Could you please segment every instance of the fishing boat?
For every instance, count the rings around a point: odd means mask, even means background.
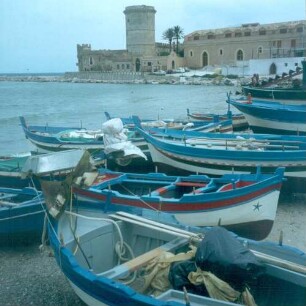
[[[0,156],[0,186],[5,187],[19,188],[30,187],[35,187],[36,189],[40,189],[39,179],[48,180],[63,180],[76,166],[84,153],[84,150],[78,149],[80,150],[69,150],[57,152],[37,154],[33,152],[31,152],[24,154],[19,154]],[[100,160],[95,160],[91,159],[95,165],[100,164]]]
[[[270,103],[256,98],[246,99],[232,99],[229,94],[227,101],[231,106],[233,106],[244,114],[252,130],[257,133],[268,133],[285,134],[306,135],[306,105],[295,105],[283,104],[279,102]]]
[[[261,240],[267,237],[272,228],[276,213],[284,169],[279,167],[273,174],[262,174],[259,167],[256,174],[230,174],[224,175],[220,178],[211,178],[205,175],[171,176],[160,173],[141,174],[137,173],[122,173],[100,168],[98,172],[86,173],[79,181],[86,182],[90,176],[92,181],[88,187],[74,185],[73,192],[79,203],[91,201],[104,210],[113,211],[125,211],[133,214],[137,214],[159,220],[161,212],[169,213],[174,223],[181,223],[193,226],[216,226],[221,225],[241,236],[257,240]]]
[[[277,103],[281,102],[282,104],[297,105],[306,105],[306,90],[301,88],[299,89],[290,88],[274,87],[257,87],[243,86],[242,89],[245,96],[249,95],[253,98],[257,98],[262,100],[268,103],[272,103],[276,102]]]
[[[226,114],[214,114],[201,112],[197,111],[191,113],[189,109],[187,109],[187,115],[192,121],[193,122],[199,121],[208,123],[211,122],[217,121],[222,122],[230,119],[232,122],[233,130],[237,131],[242,130],[244,130],[248,128],[248,123],[245,117],[242,113],[233,113],[229,110]]]
[[[187,138],[182,131],[180,135],[177,131],[174,138],[171,131],[162,132],[157,133],[143,130],[138,124],[138,131],[148,143],[150,152],[153,162],[168,165],[180,169],[196,173],[203,173],[213,175],[221,175],[234,172],[239,173],[248,173],[255,172],[258,165],[260,165],[263,172],[273,173],[277,167],[285,167],[285,177],[306,178],[306,136],[259,134],[250,134],[246,133],[236,134],[216,134],[210,133],[198,134],[194,133],[192,137]]]
[[[67,278],[74,291],[88,305],[167,305],[171,306],[188,305],[236,305],[234,301],[248,305],[289,305],[304,306],[306,301],[305,293],[306,285],[306,257],[304,253],[294,248],[269,242],[257,242],[238,237],[220,227],[203,229],[183,226],[173,226],[123,212],[107,213],[104,209],[89,202],[86,207],[78,205],[77,201],[69,199],[69,192],[53,195],[53,198],[62,198],[64,205],[60,214],[55,218],[50,215],[48,226],[49,238],[58,266]],[[216,272],[209,272],[201,269],[203,263],[207,264],[206,257],[215,257],[219,253],[229,263],[224,265],[219,261],[210,260],[216,271],[221,269],[223,277]],[[255,302],[238,301],[242,292]],[[243,282],[249,289],[237,282],[237,269],[242,275]],[[212,290],[208,284],[215,285],[216,290]],[[222,280],[227,269],[227,278]],[[51,198],[49,204],[56,204]],[[207,286],[202,284],[205,277]],[[226,286],[226,292],[220,288]]]
[[[41,236],[43,228],[45,212],[44,205],[44,199],[41,191],[37,191],[35,188],[27,187],[19,189],[0,187],[0,240],[1,244],[13,243],[28,243],[32,241],[37,241]]]
[[[306,62],[304,59],[302,62],[303,68],[297,72],[289,74],[288,76],[292,81],[292,85],[283,86],[276,83],[282,82],[284,78],[280,78],[276,80],[272,84],[268,84],[263,86],[250,86],[242,86],[242,91],[245,96],[249,95],[253,98],[257,98],[266,102],[272,103],[276,102],[277,103],[293,105],[306,105]],[[298,79],[292,79],[293,76],[301,73],[303,73],[301,85],[300,83],[297,87],[294,83]]]
[[[48,124],[36,126],[27,124],[25,118],[21,116],[20,121],[26,138],[39,149],[47,151],[59,151],[77,149],[82,149],[87,150],[93,154],[105,153],[106,157],[114,160],[120,165],[125,165],[130,163],[135,158],[147,158],[142,151],[143,148],[145,150],[147,146],[143,139],[139,138],[133,138],[134,134],[124,134],[123,127],[121,120],[118,118],[103,123],[102,129],[96,130],[91,130],[81,127],[61,127],[49,126]]]
[[[141,120],[141,124],[144,129],[153,128],[158,128],[165,129],[190,131],[205,132],[210,132],[229,133],[233,132],[233,126],[232,119],[228,118],[220,120],[218,116],[215,116],[212,120],[206,121],[193,120],[193,121],[188,120],[170,119],[157,120],[149,119]],[[133,119],[133,116],[129,116],[131,117],[120,118],[125,126],[130,130],[134,130],[135,127]],[[105,112],[107,120],[113,119],[108,112]]]

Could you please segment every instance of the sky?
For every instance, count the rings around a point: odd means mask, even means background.
[[[0,0],[0,73],[37,73],[77,71],[77,59],[76,44],[91,44],[92,50],[105,49],[115,50],[120,49],[126,49],[125,32],[125,16],[123,12],[125,7],[133,5],[153,5],[156,11],[155,20],[155,38],[157,42],[167,42],[162,40],[162,33],[169,28],[178,25],[183,29],[185,35],[198,30],[202,30],[238,26],[244,23],[258,22],[262,24],[269,23],[301,20],[305,20],[305,6],[306,0],[190,0]]]

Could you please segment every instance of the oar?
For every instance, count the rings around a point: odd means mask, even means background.
[[[110,217],[124,221],[138,225],[140,225],[148,228],[157,230],[165,233],[174,234],[180,237],[185,238],[189,238],[201,241],[203,237],[199,237],[199,235],[170,226],[143,218],[126,213],[122,212],[118,212],[115,214],[110,215]]]

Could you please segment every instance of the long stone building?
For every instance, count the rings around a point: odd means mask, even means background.
[[[126,50],[92,50],[90,44],[77,45],[78,69],[82,71],[125,72],[152,72],[160,70],[169,70],[184,67],[198,69],[209,66],[226,67],[243,67],[248,65],[249,61],[269,59],[269,74],[278,74],[277,59],[282,58],[292,58],[296,65],[296,58],[306,57],[306,20],[267,24],[256,23],[244,24],[239,27],[232,27],[219,29],[199,30],[186,35],[182,47],[184,51],[184,57],[180,57],[174,51],[166,55],[169,48],[168,44],[155,43],[155,18],[156,10],[151,6],[127,6],[124,11],[126,28]]]
[[[298,21],[268,24],[262,24],[256,23],[244,24],[239,27],[217,29],[196,31],[184,37],[184,52],[187,66],[191,68],[201,68],[210,65],[235,65],[242,64],[246,61],[257,59],[287,58],[294,57],[302,57],[306,56],[305,50],[306,42],[305,29],[306,31],[306,20]],[[270,73],[275,73],[276,67],[272,65]]]

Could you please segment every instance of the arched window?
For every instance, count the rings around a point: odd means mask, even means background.
[[[89,62],[90,63],[88,64],[93,65],[93,59],[90,55]]]
[[[270,66],[269,70],[269,74],[276,74],[277,72],[277,68],[275,64],[276,63],[272,63]]]
[[[238,61],[242,61],[244,58],[243,51],[239,49],[237,52],[236,58]]]
[[[208,65],[208,54],[205,50],[202,55],[202,66],[204,67]]]
[[[191,58],[193,55],[193,51],[189,51],[191,52],[189,53]]]
[[[171,65],[172,69],[175,69],[175,61],[173,59]]]

